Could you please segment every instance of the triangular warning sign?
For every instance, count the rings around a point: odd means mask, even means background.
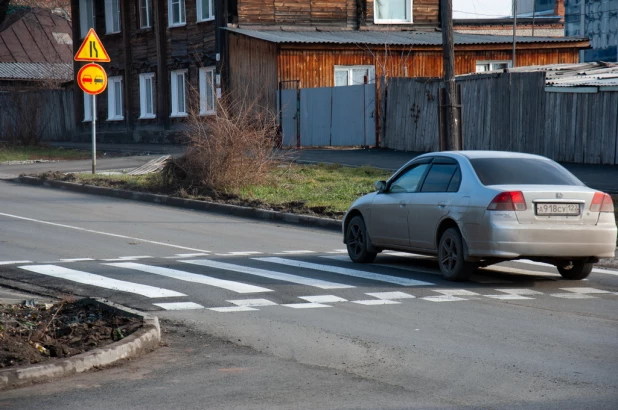
[[[111,60],[99,38],[93,28],[91,28],[88,33],[74,58],[75,61],[100,62],[110,62]]]

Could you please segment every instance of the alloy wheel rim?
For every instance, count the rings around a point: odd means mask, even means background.
[[[352,252],[355,257],[361,254],[364,248],[364,236],[361,227],[356,224],[352,225],[349,231],[348,242],[348,247]]]
[[[458,259],[458,255],[457,246],[453,238],[447,237],[442,243],[441,249],[440,262],[441,266],[448,272],[452,272],[455,268]]]

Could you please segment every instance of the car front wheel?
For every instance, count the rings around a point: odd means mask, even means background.
[[[369,263],[374,261],[378,253],[367,251],[369,238],[368,240],[366,227],[363,218],[360,216],[355,216],[348,225],[346,232],[346,240],[348,255],[353,262],[360,263]]]
[[[438,258],[439,266],[444,278],[451,281],[464,281],[468,279],[477,268],[478,266],[472,263],[464,261],[464,252],[463,239],[459,231],[454,228],[449,228],[441,236],[438,249]]]
[[[563,278],[570,280],[580,280],[584,279],[589,276],[591,272],[593,267],[593,263],[585,262],[575,262],[570,265],[566,267],[557,267],[560,274]]]

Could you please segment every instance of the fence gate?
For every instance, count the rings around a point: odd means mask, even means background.
[[[299,133],[300,146],[366,146],[375,144],[376,126],[376,87],[374,83],[365,85],[300,89],[299,93],[295,90],[280,90],[282,106],[281,119],[283,134],[283,146],[297,146]]]

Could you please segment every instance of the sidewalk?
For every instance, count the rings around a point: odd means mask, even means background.
[[[407,152],[375,148],[373,149],[302,149],[294,152],[297,157],[297,162],[306,163],[334,163],[351,166],[361,166],[366,165],[394,171],[411,159],[421,154],[417,152]],[[603,165],[562,163],[562,165],[570,171],[589,187],[613,194],[618,194],[618,165]],[[176,156],[184,153],[185,147],[180,145],[162,144],[97,144],[97,150],[102,151],[112,151],[130,153],[134,155],[159,155],[168,154]],[[55,142],[50,144],[60,147],[90,150],[90,143],[64,142]],[[62,168],[61,162],[52,168]],[[129,166],[118,166],[118,168],[129,168]]]

